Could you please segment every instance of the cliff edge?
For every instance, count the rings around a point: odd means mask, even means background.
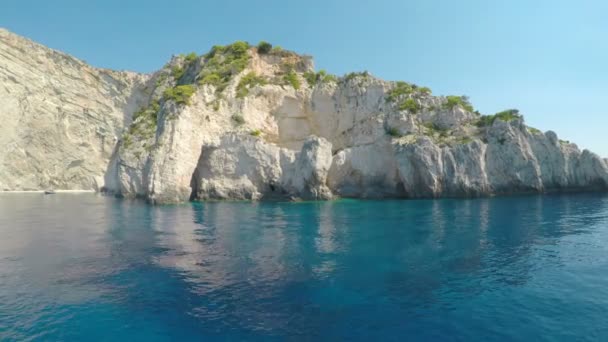
[[[119,72],[94,68],[71,56],[45,47],[0,28],[0,147],[0,190],[33,190],[53,188],[60,189],[100,189],[103,185],[103,179],[107,166],[117,142],[122,135],[123,127],[129,124],[132,112],[141,105],[141,86],[147,76],[129,72]]]
[[[388,197],[414,198],[479,196],[506,193],[531,193],[553,191],[604,191],[608,189],[608,162],[596,155],[561,139],[553,132],[543,133],[526,125],[522,114],[513,109],[490,115],[480,115],[464,96],[433,96],[431,89],[404,82],[385,82],[365,72],[338,77],[315,69],[311,58],[262,43],[255,47],[243,42],[213,47],[206,55],[177,55],[162,69],[150,75],[95,69],[76,59],[0,29],[0,145],[7,146],[0,151],[0,190],[59,188],[68,189],[94,189],[129,197],[142,197],[159,204],[201,199],[329,199],[335,197],[379,198]]]

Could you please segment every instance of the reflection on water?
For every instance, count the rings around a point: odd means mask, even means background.
[[[402,338],[483,340],[504,339],[608,337],[603,323],[608,302],[608,197],[600,195],[538,196],[467,200],[407,201],[351,201],[292,203],[198,203],[154,208],[137,201],[124,201],[88,194],[62,194],[53,196],[0,194],[0,340],[47,339],[84,339],[93,335],[105,339],[191,340],[200,338],[242,340],[284,338],[398,339]]]

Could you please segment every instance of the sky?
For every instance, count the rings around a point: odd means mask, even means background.
[[[519,0],[499,1],[477,0],[377,0],[373,1],[333,0],[288,1],[284,0],[214,0],[131,1],[123,0],[0,0],[0,26],[50,47],[69,53],[95,66],[114,69],[150,72],[160,68],[174,54],[192,52],[205,53],[211,46],[241,40],[255,43],[264,40],[291,50],[314,56],[316,67],[338,75],[366,70],[383,79],[402,80],[430,87],[436,95],[467,95],[480,113],[491,114],[509,108],[518,108],[529,125],[544,130],[555,130],[562,139],[572,141],[608,158],[608,7],[606,0]]]

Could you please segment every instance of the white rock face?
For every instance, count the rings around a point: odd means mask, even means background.
[[[223,137],[217,146],[207,145],[203,146],[198,164],[192,178],[193,198],[204,199],[261,199],[284,198],[319,199],[331,199],[331,192],[327,186],[327,174],[332,161],[331,152],[331,144],[322,138],[312,137],[305,141],[301,150],[297,152],[268,143],[257,137],[228,134]]]
[[[92,68],[81,61],[60,52],[52,50],[0,28],[0,190],[32,190],[52,188],[61,189],[100,189],[104,184],[104,175],[117,142],[122,134],[123,127],[130,122],[132,113],[144,100],[143,87],[146,77],[135,73],[114,71]]]
[[[331,199],[332,193],[327,184],[327,178],[332,162],[332,148],[331,143],[322,138],[311,136],[304,143],[300,152],[296,155],[294,164],[288,163],[286,159],[283,159],[283,172],[282,183],[287,191],[295,197],[314,200],[321,199]]]
[[[397,197],[405,196],[399,175],[393,147],[387,139],[383,139],[377,143],[355,146],[342,150],[334,156],[328,180],[330,188],[339,196],[368,198]]]
[[[213,56],[176,56],[159,72],[149,75],[95,69],[69,56],[43,47],[0,29],[0,144],[7,147],[0,151],[0,189],[101,189],[121,196],[145,198],[154,203],[172,203],[200,199],[328,199],[336,197],[382,198],[467,197],[506,193],[608,189],[608,162],[589,151],[581,151],[573,144],[560,141],[554,132],[541,133],[526,126],[519,115],[498,117],[486,122],[458,99],[433,96],[417,87],[399,92],[401,84],[379,80],[366,73],[351,74],[339,79],[313,73],[312,59],[287,52],[259,55],[254,47],[246,50],[246,65],[224,80],[210,74],[218,67],[218,60],[212,61]],[[184,87],[194,93],[179,100]],[[227,58],[220,54],[219,64],[226,62]]]
[[[608,165],[596,155],[586,150],[582,152],[573,145],[560,143],[553,132],[531,134],[520,119],[507,122],[497,120],[488,130],[485,137],[487,144],[477,140],[449,147],[440,147],[426,136],[413,143],[396,143],[396,158],[399,164],[399,171],[407,197],[437,197],[448,196],[453,197],[486,195],[491,194],[573,190],[605,190],[608,185]]]

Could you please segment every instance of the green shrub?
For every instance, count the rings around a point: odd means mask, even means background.
[[[392,137],[401,137],[402,135],[398,129],[393,127],[389,127],[386,131],[388,135],[390,135]]]
[[[172,67],[171,74],[172,76],[176,81],[180,79],[185,74],[185,70],[180,66],[179,65],[175,65]]]
[[[193,85],[187,84],[189,85],[181,85],[171,88],[166,89],[163,93],[163,98],[165,101],[172,100],[179,104],[183,104],[187,105],[190,103],[190,99],[196,90],[196,89]]]
[[[402,96],[409,95],[413,93],[414,93],[414,87],[410,84],[405,82],[399,81],[395,83],[397,85],[390,90],[389,90],[386,97],[386,100],[390,102],[395,102],[399,100]]]
[[[237,41],[227,47],[228,51],[232,53],[233,54],[241,55],[246,53],[250,46],[247,42],[243,41]]]
[[[161,86],[167,78],[169,76],[165,73],[160,73],[162,74],[159,74],[156,80],[156,83],[155,83],[157,87]]]
[[[310,87],[316,86],[315,85],[320,82],[323,83],[336,82],[337,80],[336,76],[329,74],[324,70],[320,70],[320,71],[316,73],[314,72],[305,72],[304,75],[303,75]]]
[[[474,140],[470,137],[460,137],[457,141],[458,145],[459,144],[465,145],[470,143]]]
[[[236,98],[242,98],[248,96],[249,90],[257,85],[263,85],[268,83],[263,77],[257,76],[255,73],[251,72],[246,75],[242,77],[237,86],[236,91]]]
[[[362,78],[363,80],[367,80],[367,79],[370,75],[371,74],[367,71],[362,71],[364,72],[352,72],[345,75],[343,79],[345,82],[349,82],[353,80],[358,78]]]
[[[215,55],[219,53],[223,53],[225,47],[220,45],[214,45],[207,54],[204,55],[204,56],[207,60],[211,59],[216,56]]]
[[[441,138],[442,137],[447,137],[449,134],[449,130],[440,127],[434,123],[427,123],[422,125],[425,127],[426,127],[430,134],[439,134]]]
[[[494,116],[497,118],[507,122],[521,117],[520,113],[519,115],[519,110],[515,109],[509,109],[496,113]]]
[[[257,46],[257,50],[259,54],[269,54],[272,49],[272,44],[269,43],[265,41],[261,41]]]
[[[214,111],[218,111],[219,110],[221,105],[220,100],[221,99],[217,98],[213,100],[211,104],[212,104],[212,107]]]
[[[447,96],[446,98],[447,100],[445,104],[444,103],[444,107],[448,109],[452,109],[457,106],[458,106],[465,110],[470,112],[474,112],[474,108],[473,107],[466,96]]]
[[[491,126],[495,120],[497,118],[493,115],[485,115],[481,116],[475,124],[477,125],[475,126],[482,127]]]
[[[301,85],[297,75],[293,70],[292,70],[285,74],[283,78],[286,83],[292,85],[295,90],[299,90]]]
[[[400,110],[406,110],[412,113],[415,113],[421,110],[421,106],[414,98],[409,97],[418,94],[430,94],[431,92],[430,88],[426,87],[419,87],[414,84],[410,84],[406,82],[398,81],[392,89],[387,92],[386,101],[393,103],[397,103],[397,108]]]
[[[181,79],[185,74],[188,68],[195,63],[198,57],[196,53],[194,52],[193,52],[186,55],[179,55],[184,59],[184,63],[180,65],[173,65],[171,71],[171,75],[176,82],[179,82]]]
[[[212,48],[205,56],[206,59],[211,59],[217,55],[242,55],[246,53],[250,46],[247,42],[241,41],[237,41],[229,45],[224,46],[218,45],[213,46]]]
[[[358,73],[352,72],[347,74],[343,77],[343,78],[345,82],[348,82],[354,79],[358,76]]]
[[[251,136],[253,136],[257,137],[261,135],[262,134],[261,130],[257,129],[256,130],[252,130],[250,133]]]
[[[233,76],[238,74],[246,68],[251,58],[247,52],[249,48],[249,43],[238,41],[228,46],[214,46],[205,56],[205,63],[201,71],[198,76],[198,83],[202,85],[209,84],[216,87],[216,92],[222,92],[226,87]]]
[[[528,130],[533,134],[542,134],[542,132],[538,129],[532,127],[528,127]]]
[[[317,81],[317,74],[314,72],[309,72],[311,71],[303,73],[303,76],[309,85],[309,86],[313,87],[312,86],[316,85]]]
[[[398,109],[402,111],[405,110],[413,114],[414,113],[418,112],[421,108],[417,101],[412,98],[409,98],[399,104]]]
[[[185,62],[189,64],[190,64],[196,61],[197,57],[198,57],[196,53],[194,52],[192,52],[185,56]]]
[[[140,109],[133,114],[133,122],[137,121],[142,118],[145,118],[146,120],[150,120],[156,123],[157,118],[157,114],[160,109],[160,105],[158,100],[153,100],[150,104],[149,106],[140,108]]]
[[[430,95],[432,92],[430,88],[426,87],[419,87],[416,85],[401,81],[397,81],[392,89],[388,91],[386,98],[387,101],[392,102],[396,102],[400,99],[405,96],[413,95],[417,93],[425,95]]]
[[[230,118],[238,125],[242,125],[246,122],[245,121],[244,117],[240,114],[235,114]]]
[[[160,109],[160,105],[158,100],[153,100],[149,105],[141,108],[134,113],[132,122],[127,131],[123,137],[123,147],[128,148],[136,139],[138,140],[147,139],[152,137],[156,130],[158,113]]]
[[[420,87],[419,89],[418,87],[418,92],[419,92],[425,95],[431,95],[432,93],[431,89],[428,87]]]
[[[217,87],[222,83],[222,80],[221,76],[217,73],[208,73],[210,74],[206,74],[203,78],[198,81],[199,85],[204,85],[208,84]]]
[[[132,143],[132,137],[127,133],[125,133],[122,138],[123,148],[129,148]]]
[[[280,74],[285,74],[290,72],[294,70],[296,66],[294,61],[290,59],[286,60],[282,60],[280,63],[279,68],[280,66],[280,71],[277,73]]]
[[[480,117],[476,124],[479,127],[483,127],[490,126],[498,119],[507,122],[511,121],[515,119],[518,119],[522,117],[517,109],[509,109],[497,113],[493,115],[485,115]]]
[[[280,57],[284,57],[295,56],[296,54],[294,52],[286,50],[279,46],[274,46],[271,50],[269,54]]]
[[[337,78],[335,75],[329,74],[324,70],[320,70],[317,74],[317,79],[323,83],[336,82],[337,82]]]

